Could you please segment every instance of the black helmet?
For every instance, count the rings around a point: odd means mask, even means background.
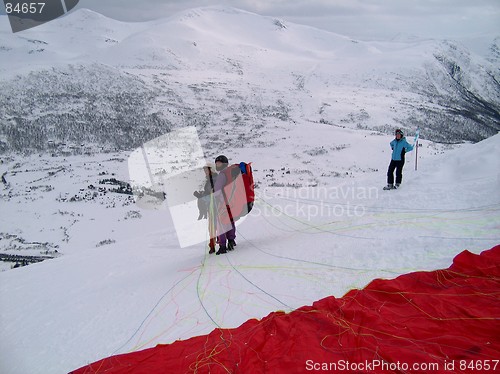
[[[404,134],[402,130],[401,129],[397,129],[395,132],[395,136],[396,135],[400,134],[402,138],[403,136],[404,138]]]
[[[227,157],[223,155],[219,155],[215,160],[216,163],[219,162],[223,163],[228,164],[229,162]]]

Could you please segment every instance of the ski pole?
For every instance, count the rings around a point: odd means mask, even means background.
[[[415,171],[417,171],[418,157],[418,141],[417,139],[415,146],[416,146],[415,155]]]
[[[418,148],[419,132],[420,132],[419,128],[417,128],[414,140],[414,147],[416,147],[415,152],[415,171],[417,171],[418,157]]]

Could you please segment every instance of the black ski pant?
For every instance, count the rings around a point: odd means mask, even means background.
[[[394,184],[394,172],[396,169],[396,183],[399,184],[402,182],[402,172],[405,161],[403,160],[398,161],[396,160],[391,160],[388,170],[387,175],[387,183],[391,185]]]

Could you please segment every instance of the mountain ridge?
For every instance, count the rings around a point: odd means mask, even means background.
[[[500,76],[493,57],[478,55],[456,41],[430,39],[402,41],[366,42],[314,28],[227,7],[205,7],[190,10],[154,21],[131,23],[116,21],[89,10],[79,10],[35,30],[8,36],[0,43],[0,80],[5,88],[0,95],[0,151],[31,152],[48,151],[49,145],[59,142],[91,143],[96,141],[94,134],[108,134],[102,138],[97,137],[97,148],[131,149],[157,135],[177,126],[192,125],[218,133],[220,123],[236,124],[231,118],[238,115],[240,124],[249,129],[272,125],[274,120],[262,115],[270,107],[283,122],[309,121],[353,128],[371,129],[387,133],[398,127],[410,130],[420,126],[422,138],[441,142],[479,141],[500,131]],[[97,75],[101,83],[94,88],[84,82],[93,81]],[[128,90],[128,101],[123,104],[121,90]],[[52,102],[66,103],[54,112]],[[498,38],[489,44],[493,54]],[[236,145],[231,137],[227,135],[226,144]],[[86,122],[84,126],[71,126],[75,121]],[[142,89],[134,90],[140,80]],[[27,138],[20,143],[15,136]],[[58,132],[50,132],[49,128],[59,128]],[[116,131],[116,136],[102,128]],[[115,78],[123,82],[117,87]]]

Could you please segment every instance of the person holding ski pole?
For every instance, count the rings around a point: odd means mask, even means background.
[[[388,168],[387,177],[387,185],[383,190],[397,189],[402,182],[402,172],[405,161],[405,153],[413,150],[414,146],[408,143],[406,139],[402,130],[398,129],[395,132],[395,139],[390,142],[392,153],[391,161]],[[394,184],[394,171],[396,171],[396,184]]]

